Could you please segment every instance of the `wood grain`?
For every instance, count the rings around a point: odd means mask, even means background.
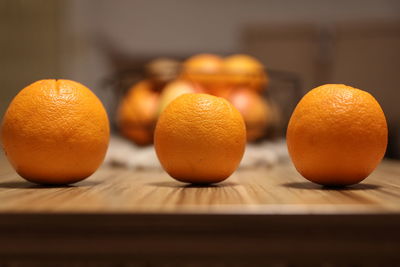
[[[29,183],[19,178],[4,159],[0,161],[0,265],[13,266],[66,266],[304,266],[347,266],[351,264],[374,266],[396,266],[400,261],[400,194],[400,163],[392,161],[384,161],[375,172],[361,184],[343,189],[331,189],[312,184],[299,176],[290,163],[281,164],[272,168],[240,169],[231,177],[219,185],[204,187],[187,185],[175,181],[160,171],[133,172],[104,166],[90,178],[73,186],[57,187],[45,187]]]
[[[0,176],[0,212],[44,212],[127,213],[131,212],[152,213],[239,213],[285,214],[370,213],[400,213],[400,163],[393,161],[384,161],[373,174],[360,184],[344,188],[328,188],[319,186],[307,181],[298,174],[290,163],[281,164],[271,168],[240,169],[228,179],[220,184],[208,186],[198,186],[185,184],[175,181],[162,171],[134,171],[103,166],[89,179],[70,186],[49,187],[32,184],[22,179],[12,170],[7,162],[2,157]]]

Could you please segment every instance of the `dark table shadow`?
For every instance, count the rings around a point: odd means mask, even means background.
[[[318,190],[330,190],[347,191],[364,190],[368,190],[379,189],[381,186],[373,184],[364,183],[347,186],[324,186],[312,183],[313,182],[294,182],[290,183],[285,183],[280,186],[297,189]]]
[[[44,189],[65,188],[70,188],[85,187],[94,186],[100,183],[96,182],[86,181],[79,182],[75,184],[45,184],[44,185],[32,183],[28,181],[20,180],[22,181],[8,182],[0,182],[0,188],[17,189]]]
[[[188,184],[177,182],[179,181],[175,182],[171,181],[172,182],[159,182],[149,183],[148,185],[154,186],[157,187],[179,188],[219,188],[236,186],[237,185],[236,183],[226,182],[218,184]]]

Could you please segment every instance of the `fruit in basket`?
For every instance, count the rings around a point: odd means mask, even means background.
[[[180,95],[190,93],[199,93],[203,91],[203,90],[200,86],[185,80],[176,80],[166,85],[163,90],[160,97],[159,111],[159,115],[167,106],[167,105]]]
[[[151,61],[145,65],[145,69],[146,77],[150,80],[152,84],[154,89],[161,90],[168,83],[176,79],[180,72],[181,64],[176,60],[168,58],[161,57],[155,59]]]
[[[247,139],[249,141],[254,141],[264,136],[267,128],[270,121],[270,109],[268,104],[266,100],[260,95],[255,92],[255,91],[248,88],[240,88],[232,91],[227,97],[227,98],[239,111],[242,115],[244,119],[246,125]]]
[[[158,114],[158,108],[160,96],[160,91],[153,89],[151,81],[144,80],[131,87],[123,98],[119,106],[117,113],[117,121],[121,134],[123,135],[137,144],[142,146],[151,144],[153,141],[153,133]]]
[[[154,141],[156,152],[161,164],[168,174],[177,180],[184,182],[205,184],[210,183],[216,183],[222,181],[231,175],[239,165],[244,152],[246,141],[246,134],[244,121],[238,110],[225,99],[206,94],[184,94],[172,101],[159,117],[155,131]]]
[[[181,78],[201,85],[206,90],[210,92],[220,87],[222,82],[223,82],[221,74],[223,62],[223,59],[217,55],[211,54],[199,54],[191,57],[186,60],[183,64]]]
[[[228,85],[232,87],[247,87],[252,89],[256,91],[262,91],[268,84],[268,77],[266,73],[265,68],[262,63],[255,58],[251,56],[243,54],[236,54],[231,56],[226,57],[223,63],[223,71],[225,79]]]
[[[17,94],[10,104],[4,116],[1,128],[1,136],[3,148],[10,162],[20,176],[32,182],[44,184],[67,184],[79,181],[93,174],[103,161],[109,143],[109,124],[106,112],[100,100],[87,88],[81,84],[70,80],[53,80],[40,80],[26,87]]]
[[[385,116],[379,104],[372,95],[364,91],[348,86],[340,84],[328,84],[316,88],[307,93],[298,104],[293,113],[287,129],[287,143],[289,152],[296,169],[307,179],[318,184],[332,186],[341,186],[355,184],[366,178],[376,167],[383,157],[386,149],[388,131]]]

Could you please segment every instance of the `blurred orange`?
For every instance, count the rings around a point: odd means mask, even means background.
[[[256,91],[261,91],[265,89],[268,84],[268,77],[266,73],[265,69],[262,63],[255,58],[251,56],[243,54],[237,54],[225,58],[223,65],[224,79],[226,80],[227,84],[233,87],[247,87]]]
[[[158,108],[160,96],[160,91],[153,89],[152,83],[148,80],[144,80],[131,87],[128,92],[122,100],[118,109],[117,120],[121,133],[139,145],[147,145],[153,143],[153,133],[158,114]]]
[[[183,67],[181,76],[182,78],[199,84],[204,87],[207,92],[211,92],[220,87],[223,80],[221,75],[223,60],[220,56],[213,54],[199,54],[193,56],[189,58],[183,63]]]
[[[268,104],[265,99],[254,91],[248,88],[241,88],[230,91],[232,92],[226,97],[239,111],[242,115],[244,119],[246,125],[247,139],[249,141],[254,141],[264,136],[268,125],[270,121],[270,108]]]
[[[183,94],[192,93],[200,93],[204,92],[204,89],[203,89],[197,84],[188,81],[182,80],[176,80],[167,84],[164,88],[161,94],[159,106],[158,113],[159,114],[167,107],[169,103],[173,101],[174,99]]]

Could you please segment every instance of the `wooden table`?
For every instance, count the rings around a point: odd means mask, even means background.
[[[260,265],[270,263],[281,267],[294,262],[298,264],[347,263],[391,264],[400,262],[400,163],[393,161],[384,161],[372,175],[359,185],[341,189],[324,188],[304,180],[288,162],[271,168],[241,169],[223,183],[213,186],[191,186],[174,181],[161,171],[132,171],[104,166],[89,179],[71,186],[57,187],[45,187],[32,184],[20,179],[2,156],[0,163],[0,263],[41,266],[57,262],[103,264],[114,262],[137,264],[133,266],[223,266]]]

